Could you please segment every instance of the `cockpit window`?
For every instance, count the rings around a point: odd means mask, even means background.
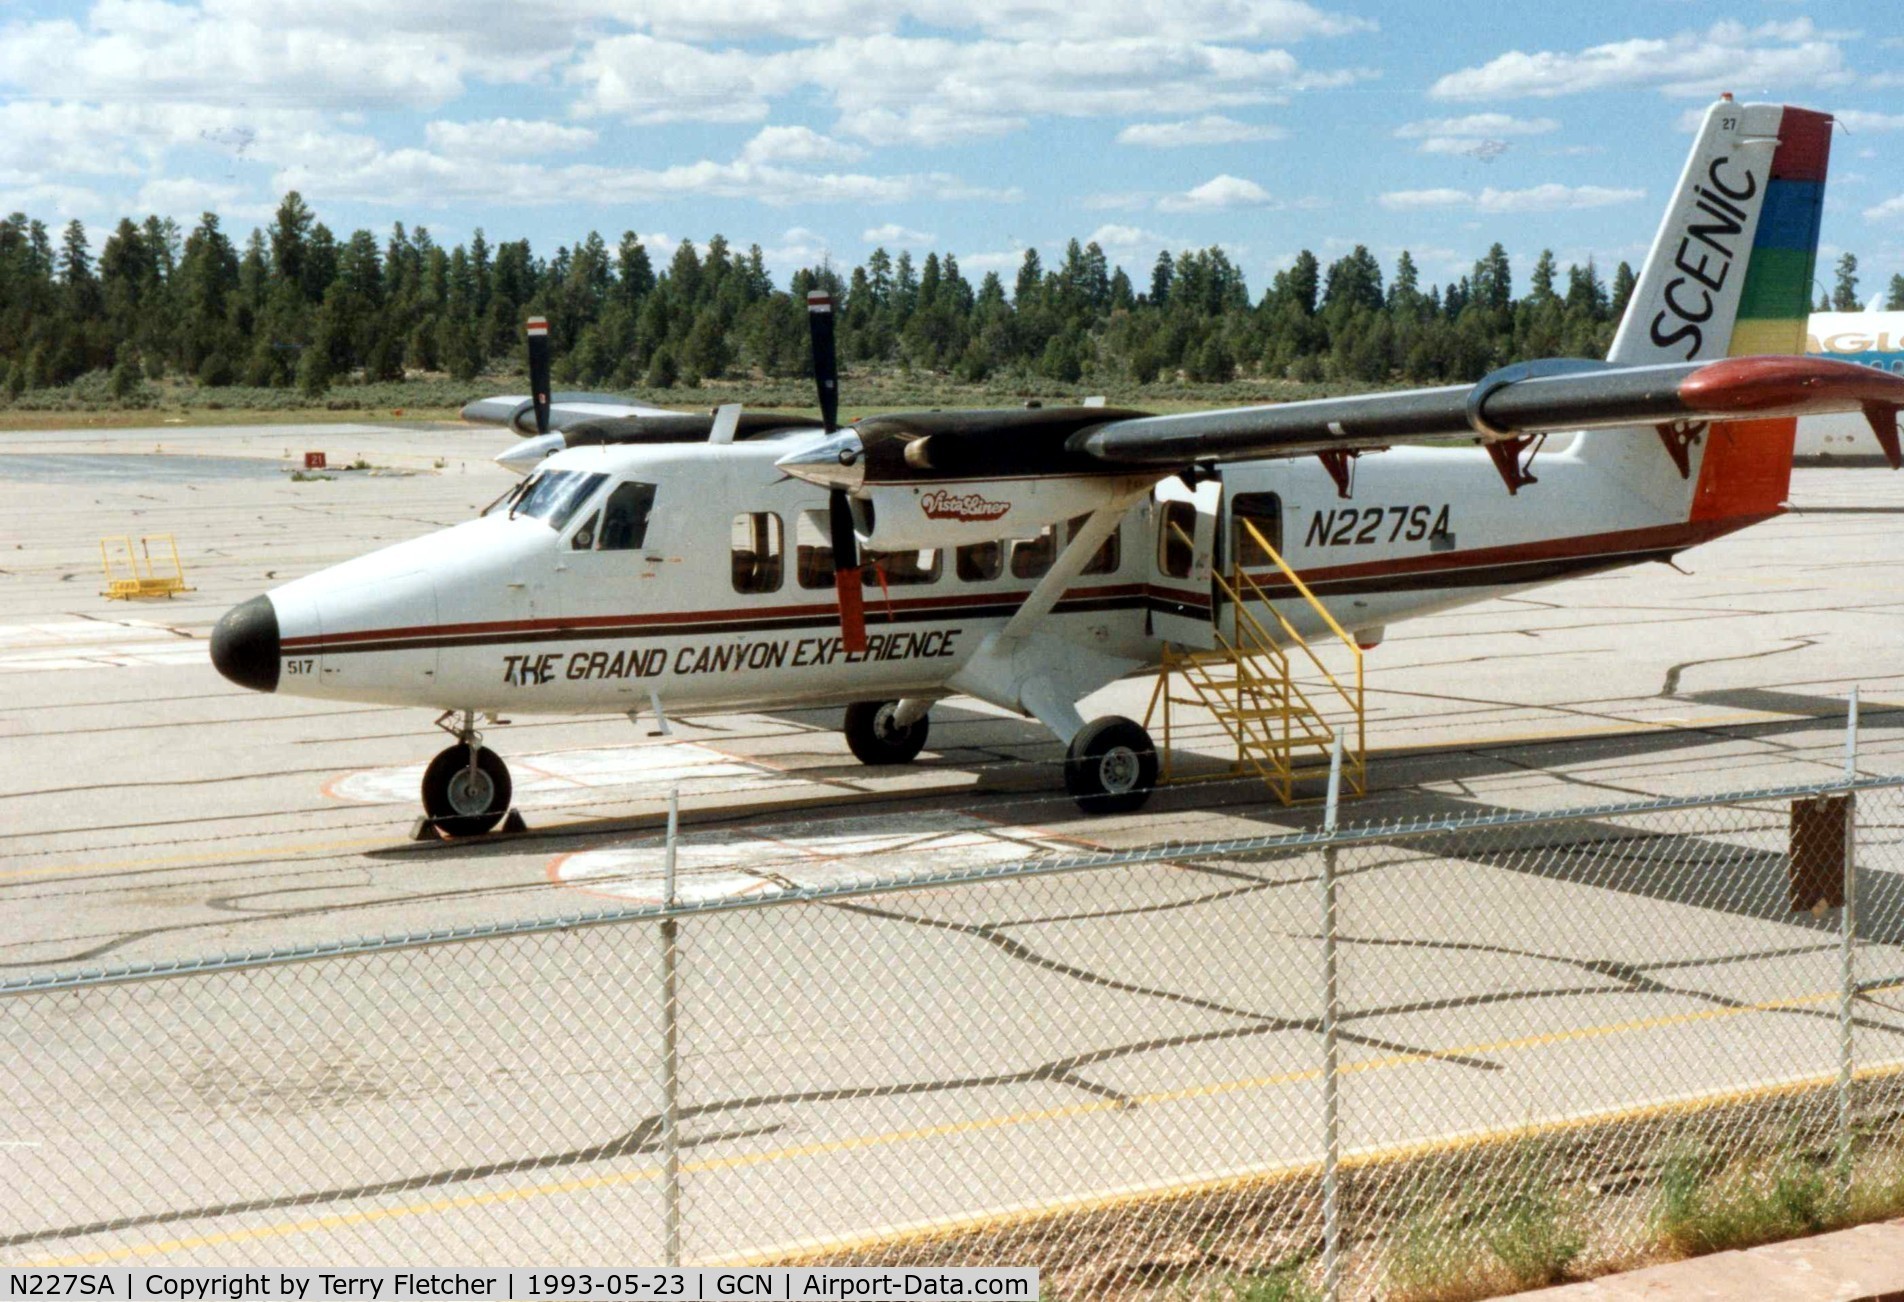
[[[528,516],[541,520],[551,528],[560,531],[574,514],[608,478],[606,474],[556,470],[542,472],[528,481],[520,497],[516,499],[511,510],[512,516]]]
[[[631,550],[643,546],[656,491],[655,485],[630,481],[617,485],[604,506],[599,550]]]

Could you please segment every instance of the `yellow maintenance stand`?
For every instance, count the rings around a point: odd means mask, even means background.
[[[100,543],[102,560],[107,586],[100,594],[112,600],[167,596],[195,590],[186,585],[175,540],[172,534],[140,536],[136,550],[131,536],[101,538]],[[162,544],[164,551],[157,559],[153,553],[154,544]]]
[[[1216,780],[1252,773],[1259,775],[1284,805],[1296,803],[1295,786],[1300,780],[1328,777],[1335,736],[1343,733],[1345,795],[1366,793],[1366,735],[1362,651],[1251,520],[1237,515],[1229,572],[1212,573],[1214,650],[1190,650],[1167,644],[1144,722],[1147,729],[1161,712],[1160,784]],[[1323,626],[1347,649],[1351,667],[1340,675],[1330,669],[1244,565],[1244,552],[1269,559],[1295,594],[1318,615]],[[1182,731],[1186,721],[1177,717],[1186,706],[1214,718],[1236,747],[1229,770],[1183,774],[1174,767],[1173,728]],[[1168,525],[1188,547],[1193,541],[1173,522]]]

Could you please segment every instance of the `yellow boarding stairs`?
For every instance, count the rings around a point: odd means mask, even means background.
[[[1362,651],[1251,521],[1238,515],[1230,573],[1213,575],[1213,588],[1220,604],[1213,618],[1214,650],[1190,650],[1167,643],[1144,722],[1147,729],[1161,708],[1160,784],[1217,780],[1256,772],[1284,805],[1296,803],[1296,783],[1328,775],[1336,732],[1344,733],[1343,777],[1347,795],[1366,792],[1366,749]],[[1245,538],[1274,564],[1352,658],[1352,672],[1334,673],[1243,567],[1240,558]],[[1227,771],[1186,774],[1175,770],[1172,731],[1190,722],[1174,716],[1190,706],[1212,717],[1235,744],[1235,757]],[[1192,541],[1173,521],[1168,525],[1188,547]]]
[[[100,594],[112,599],[125,599],[164,596],[195,590],[185,584],[181,563],[173,534],[140,536],[136,551],[131,536],[102,538],[100,543],[102,560],[107,586]],[[162,544],[169,556],[169,567],[164,566],[165,556],[154,557],[154,544]]]

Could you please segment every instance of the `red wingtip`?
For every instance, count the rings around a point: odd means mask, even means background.
[[[1847,362],[1793,355],[1769,355],[1724,359],[1702,367],[1681,381],[1678,394],[1692,411],[1728,416],[1798,415],[1856,409],[1872,404],[1891,406],[1904,405],[1904,377]]]

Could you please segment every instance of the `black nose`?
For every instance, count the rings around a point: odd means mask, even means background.
[[[219,621],[211,634],[210,654],[213,665],[224,677],[238,685],[261,692],[274,692],[278,684],[280,671],[280,631],[275,609],[268,597],[261,595],[231,609]]]

